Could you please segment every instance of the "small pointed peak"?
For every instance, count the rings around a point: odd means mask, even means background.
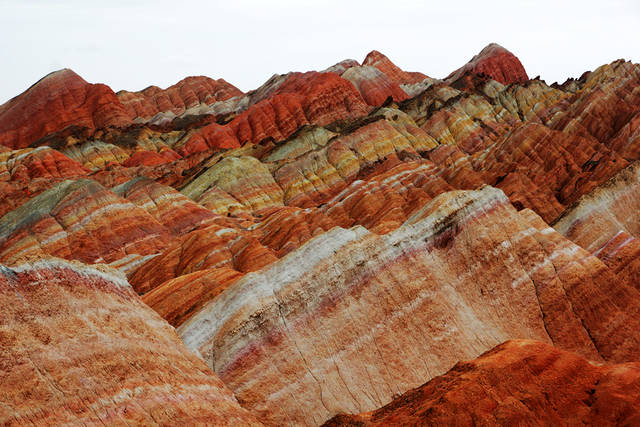
[[[46,75],[36,82],[33,86],[37,84],[46,80],[79,80],[85,83],[87,83],[82,77],[69,68],[65,68],[58,70],[54,71]]]
[[[378,62],[382,60],[390,61],[387,56],[376,50],[372,50],[372,51],[368,53],[363,62],[362,65],[373,65]]]
[[[387,56],[376,50],[372,50],[365,58],[362,64],[364,66],[373,66],[383,73],[391,80],[398,84],[408,84],[415,83],[423,79],[419,77],[424,75],[420,73],[407,73],[393,63]]]
[[[497,54],[504,53],[511,55],[513,55],[509,50],[500,45],[496,43],[492,42],[485,46],[474,58],[478,57],[489,56]]]

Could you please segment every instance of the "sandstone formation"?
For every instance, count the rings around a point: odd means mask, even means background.
[[[45,258],[9,268],[0,264],[0,342],[2,346],[0,380],[0,423],[7,426],[32,425],[174,425],[178,424],[241,425],[258,425],[254,418],[242,408],[220,380],[210,373],[201,361],[187,350],[167,323],[139,300],[127,282],[113,271],[49,258]]]
[[[398,84],[391,80],[384,74],[375,67],[367,66],[361,67],[351,67],[342,74],[342,77],[350,81],[360,93],[367,104],[374,106],[382,105],[388,98],[398,101],[402,101],[408,98],[407,94],[402,90]]]
[[[150,424],[178,425],[263,422],[269,425],[319,425],[338,415],[331,423],[450,423],[455,412],[462,424],[636,424],[634,362],[640,361],[640,222],[637,218],[640,150],[640,65],[618,60],[557,85],[529,78],[518,58],[493,43],[443,81],[403,70],[375,50],[361,63],[348,59],[322,71],[277,73],[259,87],[244,94],[220,78],[189,77],[168,88],[116,93],[104,85],[89,84],[69,70],[54,73],[0,107],[0,258],[1,340],[4,351],[0,373],[0,424]],[[185,348],[168,325],[176,327]]]
[[[75,259],[89,263],[112,262],[124,257],[134,255],[144,255],[157,252],[168,243],[169,230],[143,209],[119,197],[94,181],[83,179],[75,181],[64,181],[39,195],[6,215],[0,219],[0,262],[7,264],[14,264],[26,258],[41,257],[48,255],[69,259]]]
[[[576,355],[537,341],[515,340],[504,343],[471,362],[459,362],[447,373],[395,399],[392,403],[374,411],[357,415],[339,415],[327,422],[324,426],[450,425],[528,425],[534,423],[540,425],[632,425],[640,423],[640,364],[598,365]]]
[[[376,68],[383,73],[391,80],[398,84],[405,84],[416,83],[424,80],[427,76],[421,73],[411,72],[406,72],[402,70],[394,64],[383,54],[375,50],[373,50],[367,55],[362,64],[364,66],[371,66]]]
[[[113,188],[113,192],[147,211],[155,219],[169,230],[172,234],[181,235],[201,226],[216,217],[211,211],[193,202],[183,195],[170,187],[164,186],[151,179],[140,177]]]
[[[613,178],[586,195],[580,198],[578,202],[564,213],[560,219],[554,224],[554,228],[567,237],[600,258],[608,265],[617,272],[619,279],[640,289],[640,219],[637,214],[640,210],[640,162],[635,162],[617,174]]]
[[[503,84],[520,83],[526,82],[529,78],[524,68],[517,57],[501,46],[492,42],[484,48],[481,52],[472,58],[469,62],[459,69],[451,73],[445,80],[453,82],[469,73],[474,74],[484,74],[496,81]]]
[[[615,281],[613,273],[596,258],[559,235],[531,211],[516,212],[501,191],[487,187],[475,192],[448,192],[436,198],[396,230],[382,237],[358,227],[348,230],[336,228],[313,239],[260,272],[243,277],[179,327],[178,332],[188,347],[197,352],[256,416],[267,424],[318,425],[337,413],[369,411],[390,402],[392,398],[445,371],[462,358],[472,358],[507,339],[524,337],[546,341],[591,359],[617,361],[632,360],[640,356],[640,339],[637,335],[640,295],[636,289]]]
[[[212,124],[203,128],[193,135],[179,151],[182,155],[202,150],[207,147],[226,148],[237,147],[247,142],[258,143],[268,139],[283,140],[295,132],[299,127],[309,124],[325,125],[337,120],[344,120],[366,115],[368,107],[360,95],[350,82],[332,73],[308,72],[310,73],[293,73],[276,86],[269,96],[253,105],[235,118],[227,125]]]
[[[0,153],[0,216],[4,215],[27,201],[32,197],[49,188],[56,183],[69,178],[79,178],[87,175],[90,171],[79,163],[48,147],[39,147],[34,149],[8,150]]]
[[[204,76],[188,77],[164,90],[156,86],[150,86],[143,90],[138,92],[121,91],[117,93],[118,98],[127,110],[129,116],[140,119],[149,119],[159,113],[170,112],[176,115],[180,115],[190,108],[203,104],[209,105],[219,101],[225,101],[233,97],[242,95],[241,91],[223,79],[214,80]]]
[[[115,94],[108,86],[101,84],[90,84],[71,70],[65,69],[47,75],[23,93],[0,106],[0,144],[13,148],[24,148],[49,134],[71,127],[92,131],[98,128],[113,126],[125,126],[129,121],[130,115],[118,100]]]

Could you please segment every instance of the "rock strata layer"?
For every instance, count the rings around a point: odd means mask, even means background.
[[[382,237],[358,227],[348,230],[336,228],[312,240],[260,272],[246,275],[179,327],[178,332],[188,347],[197,352],[258,418],[267,424],[318,425],[337,413],[369,411],[390,402],[395,396],[445,372],[461,358],[472,358],[508,339],[523,337],[545,341],[593,360],[625,361],[640,357],[640,339],[635,332],[640,325],[636,316],[640,309],[640,293],[628,285],[615,282],[613,273],[599,260],[558,234],[531,211],[516,212],[501,191],[487,187],[477,191],[444,193],[408,219],[402,227]]]
[[[187,350],[167,323],[139,300],[125,279],[109,269],[97,268],[50,258],[10,267],[0,266],[0,364],[0,423],[7,426],[32,425],[177,425],[182,424],[235,425],[259,425],[251,415],[240,407],[230,391],[205,367],[204,363]]]

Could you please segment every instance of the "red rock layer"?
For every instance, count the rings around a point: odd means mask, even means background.
[[[445,79],[450,82],[454,82],[466,74],[483,74],[503,84],[523,83],[530,79],[518,58],[506,49],[492,42],[484,48],[466,64],[452,73]]]
[[[547,221],[553,221],[573,202],[626,166],[627,162],[611,149],[608,141],[599,139],[587,132],[573,132],[568,129],[559,131],[549,125],[548,117],[559,120],[566,114],[558,109],[567,102],[568,96],[536,80],[521,86],[503,86],[495,82],[486,82],[480,89],[483,93],[464,93],[448,86],[435,85],[401,106],[422,129],[442,145],[426,156],[435,163],[452,171],[445,179],[455,187],[462,188],[455,181],[478,173],[484,182],[502,188],[516,206],[534,209]],[[628,88],[621,93],[628,93],[629,77],[621,68],[609,71],[610,80],[606,80],[611,90],[621,84]],[[574,121],[574,129],[583,129],[577,125],[582,121],[590,120],[586,113]],[[446,153],[455,154],[455,161]],[[586,92],[593,90],[585,87]]]
[[[240,90],[222,79],[215,80],[204,76],[195,76],[186,78],[164,90],[156,86],[151,86],[138,92],[121,91],[117,93],[118,98],[124,106],[131,117],[144,119],[148,119],[160,112],[171,112],[177,115],[184,113],[187,109],[202,104],[212,104],[217,101],[223,101],[243,94]]]
[[[398,397],[391,403],[374,411],[357,415],[338,415],[323,425],[328,427],[347,426],[431,425],[616,425],[635,425],[640,423],[640,363],[613,365],[594,364],[575,354],[561,350],[540,341],[513,340],[500,345],[471,362],[459,362],[447,373]]]
[[[251,106],[227,125],[211,124],[196,132],[178,152],[183,155],[203,150],[209,147],[226,148],[237,147],[246,143],[259,143],[265,140],[284,140],[302,126],[308,124],[325,125],[337,120],[352,119],[367,114],[369,108],[360,95],[350,82],[333,73],[307,72],[309,73],[294,73],[278,86],[271,96]]]
[[[554,228],[570,239],[600,258],[616,272],[619,280],[640,288],[640,219],[637,214],[640,209],[640,162],[634,162],[605,183],[579,199],[574,205],[567,209],[555,224]]]
[[[396,82],[392,81],[384,74],[374,67],[367,66],[361,67],[351,67],[342,74],[342,77],[350,81],[360,93],[367,104],[374,106],[380,106],[390,98],[395,101],[403,101],[409,97],[400,87]]]
[[[165,226],[170,232],[176,235],[182,235],[212,220],[216,217],[211,211],[195,203],[174,189],[160,184],[148,178],[140,177],[111,189],[114,193],[133,203],[146,211],[161,224]]]
[[[581,136],[591,136],[606,145],[619,150],[628,160],[637,160],[638,149],[631,130],[638,124],[633,120],[640,108],[640,92],[637,88],[640,84],[640,65],[619,60],[609,64],[604,65],[589,73],[580,81],[578,90],[570,97],[559,103],[549,111],[547,125],[552,128]]]
[[[51,188],[0,219],[0,262],[12,264],[26,258],[39,257],[50,255],[62,258],[80,260],[87,263],[112,262],[127,256],[157,253],[169,242],[170,231],[143,209],[125,200],[91,180],[84,179],[76,181],[65,181]]]
[[[170,163],[181,158],[177,153],[170,149],[155,152],[146,150],[136,152],[130,157],[121,164],[126,167],[145,166],[155,166]]]
[[[173,326],[178,327],[210,301],[215,298],[244,274],[226,267],[206,269],[186,274],[167,281],[142,296],[142,301],[153,309]]]
[[[40,147],[35,149],[11,150],[0,153],[0,217],[23,204],[36,195],[65,179],[85,176],[90,172],[80,164],[57,151],[47,147]]]
[[[591,137],[578,137],[551,130],[542,125],[531,123],[515,129],[508,136],[474,159],[474,168],[483,171],[485,182],[496,185],[504,191],[516,206],[532,208],[547,221],[551,221],[559,216],[563,210],[581,196],[609,178],[626,165],[626,161]]]
[[[10,268],[0,265],[0,366],[0,424],[7,426],[34,425],[38,426],[67,425],[258,425],[254,418],[239,406],[232,394],[214,374],[209,371],[201,360],[185,348],[169,325],[139,300],[126,281],[110,270],[101,270],[56,259],[44,259]]]
[[[154,289],[164,283],[180,276],[198,271],[209,269],[227,268],[244,273],[257,270],[271,263],[277,259],[273,252],[259,243],[257,239],[237,228],[215,224],[208,227],[188,233],[179,240],[171,244],[161,254],[142,265],[130,278],[131,284],[138,293],[144,294]]]
[[[91,130],[112,126],[123,126],[129,124],[130,116],[115,94],[108,86],[101,84],[90,84],[68,68],[47,75],[23,93],[0,106],[0,144],[13,148],[24,148],[51,133],[57,132],[71,126]]]
[[[376,68],[387,76],[389,79],[398,84],[407,84],[416,83],[424,80],[427,76],[421,73],[408,73],[402,70],[390,61],[388,57],[373,49],[365,58],[362,64],[364,66],[371,66]]]

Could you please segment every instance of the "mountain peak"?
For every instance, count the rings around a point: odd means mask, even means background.
[[[491,43],[486,46],[465,65],[449,75],[445,80],[452,81],[457,80],[465,74],[469,73],[474,74],[484,74],[497,81],[503,84],[522,83],[529,80],[527,73],[517,57],[507,49],[496,43]]]
[[[57,132],[69,127],[93,129],[111,126],[121,126],[127,123],[129,119],[126,112],[111,89],[106,85],[89,83],[71,69],[65,68],[47,74],[22,93],[0,106],[0,143],[10,148],[24,148],[50,133]]]
[[[373,66],[386,75],[389,79],[398,84],[409,84],[418,82],[424,80],[427,76],[421,73],[409,73],[404,71],[393,63],[387,56],[376,50],[372,50],[365,58],[362,64],[364,66]]]

